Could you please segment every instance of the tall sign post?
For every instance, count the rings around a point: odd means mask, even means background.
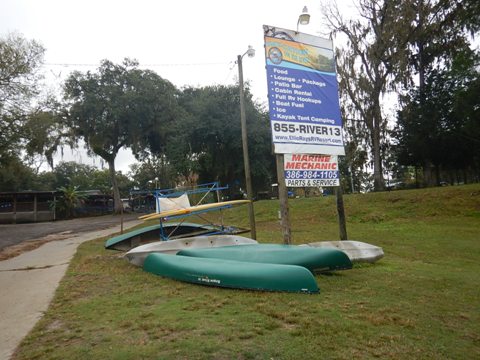
[[[344,209],[343,198],[343,194],[341,186],[335,187],[337,210],[339,222],[339,234],[340,240],[348,240],[346,225],[345,214]]]
[[[277,174],[284,171],[285,181],[279,179],[279,199],[281,192],[287,194],[286,181],[296,180],[297,184],[306,183],[316,186],[323,181],[332,184],[333,180],[338,180],[338,172],[325,169],[304,169],[295,172],[284,170],[284,164],[279,159],[279,154],[295,154],[301,156],[306,154],[325,155],[345,155],[342,131],[342,125],[338,94],[338,86],[336,78],[333,44],[331,40],[268,25],[263,25],[264,33],[266,66],[273,149],[277,157]],[[289,225],[289,219],[281,220],[285,243],[291,243],[291,231],[283,228]],[[281,215],[288,216],[288,201],[280,201]]]
[[[276,157],[277,177],[278,185],[278,194],[280,205],[280,219],[282,235],[284,240],[284,244],[290,245],[292,242],[288,202],[288,195],[287,190],[285,184],[285,174],[283,168],[284,154],[277,154]]]

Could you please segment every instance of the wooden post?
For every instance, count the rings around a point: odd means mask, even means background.
[[[37,194],[34,194],[33,213],[34,211],[34,222],[37,222],[37,203],[38,199],[37,198]]]
[[[53,221],[56,221],[56,206],[57,204],[56,199],[56,195],[57,194],[53,193]]]
[[[120,199],[121,203],[121,210],[120,225],[121,229],[120,233],[123,234],[124,222],[124,216],[123,201],[121,200]]]
[[[13,197],[13,223],[16,224],[17,216],[17,194],[14,194]]]
[[[338,216],[339,228],[339,232],[340,240],[346,240],[348,239],[346,227],[346,221],[344,208],[343,197],[343,193],[341,187],[342,186],[335,187],[336,199],[337,210]]]
[[[276,157],[277,177],[278,185],[278,193],[280,205],[281,222],[281,226],[284,243],[288,245],[292,244],[292,240],[290,224],[288,202],[288,196],[284,172],[284,154],[277,154]]]

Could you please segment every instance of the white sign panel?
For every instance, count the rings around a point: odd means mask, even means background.
[[[340,185],[339,181],[338,158],[336,155],[324,155],[302,154],[284,154],[284,169],[286,184],[287,187],[327,187],[338,186]]]

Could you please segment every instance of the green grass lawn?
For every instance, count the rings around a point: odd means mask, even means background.
[[[479,184],[431,189],[348,195],[344,196],[349,238],[382,246],[386,256],[375,264],[357,265],[351,270],[315,276],[321,291],[318,295],[260,292],[223,289],[183,283],[149,274],[130,264],[117,252],[103,250],[104,238],[81,245],[55,295],[50,308],[17,350],[14,359],[337,359],[368,358],[401,359],[480,359],[480,188]],[[294,199],[289,201],[294,244],[339,238],[334,196]],[[255,202],[258,240],[262,242],[282,242],[278,217],[278,200]],[[226,212],[225,223],[248,226],[247,207],[239,207]]]

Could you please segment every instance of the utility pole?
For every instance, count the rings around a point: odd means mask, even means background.
[[[249,201],[248,208],[249,206],[249,217],[251,238],[256,240],[256,231],[254,211],[253,201],[251,180],[249,159],[248,146],[248,142],[246,125],[245,102],[244,95],[243,72],[242,59],[245,54],[248,54],[250,57],[254,55],[254,51],[250,46],[248,50],[242,55],[238,55],[237,60],[239,75],[240,101],[241,128],[242,132],[242,138],[243,154],[245,177],[246,182],[247,198]]]

